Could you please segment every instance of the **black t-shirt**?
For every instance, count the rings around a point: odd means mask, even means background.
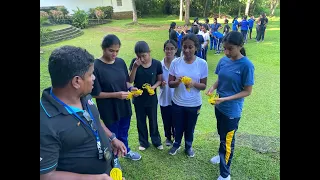
[[[199,46],[198,44],[197,51],[196,50],[195,55],[200,53],[202,49],[201,43],[202,45],[204,43],[204,39],[202,35],[196,34],[198,35],[196,35],[199,41]]]
[[[175,41],[177,43],[178,42],[178,38],[177,33],[176,31],[172,29],[169,34],[169,39],[171,39]]]
[[[223,33],[227,34],[230,30],[230,27],[227,23],[224,27]]]
[[[115,62],[112,64],[107,64],[98,59],[95,60],[94,65],[94,74],[96,78],[94,82],[94,87],[91,94],[92,96],[96,96],[100,94],[100,92],[111,92],[128,91],[127,84],[126,84],[129,80],[128,70],[124,60],[120,58],[116,58]],[[101,118],[106,125],[110,125],[124,117],[131,117],[132,113],[130,100],[123,100],[116,98],[97,98],[96,100],[98,109],[100,113]]]
[[[268,23],[268,18],[264,17],[262,18],[260,18],[261,24],[262,26],[263,24],[263,28],[265,24]]]
[[[155,94],[151,96],[149,94],[147,90],[146,89],[142,89],[142,87],[144,83],[149,83],[152,87],[157,81],[157,75],[162,74],[163,72],[161,62],[157,60],[153,59],[152,58],[152,63],[150,67],[146,68],[144,68],[141,64],[137,69],[136,74],[134,82],[134,86],[138,88],[143,90],[143,94],[141,96],[135,97],[133,99],[133,103],[137,105],[142,105],[146,107],[151,106],[158,103],[156,88],[155,90]],[[132,70],[133,64],[137,58],[133,58],[131,62],[129,69]]]
[[[90,95],[81,98],[81,102],[84,110],[88,111],[89,108],[95,120],[99,135],[102,147],[106,147],[111,154],[107,160],[98,158],[98,150],[95,136],[90,128],[86,125],[87,123],[81,112],[76,113],[84,120],[85,124],[73,115],[68,112],[65,107],[55,100],[50,94],[50,88],[46,88],[43,92],[40,102],[40,174],[45,174],[55,169],[58,171],[64,171],[82,174],[101,174],[105,173],[109,174],[113,166],[113,157],[110,144],[110,140],[107,137],[101,125],[99,118],[99,113]]]

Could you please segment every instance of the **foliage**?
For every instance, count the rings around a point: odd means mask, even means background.
[[[50,20],[54,23],[59,23],[64,17],[64,15],[62,11],[58,10],[50,10]]]
[[[104,14],[104,19],[112,19],[113,13],[113,7],[111,6],[99,6],[94,9],[96,10],[101,10]]]
[[[229,15],[233,16],[238,15],[240,6],[240,15],[243,15],[244,13],[247,0],[191,0],[190,9],[190,17],[209,17],[218,16],[219,12],[219,5],[220,7],[220,16]],[[180,0],[147,0],[149,1],[141,0],[136,0],[136,5],[137,11],[141,13],[141,16],[147,16],[160,14],[175,15],[179,15],[180,11]],[[275,0],[251,0],[250,8],[249,10],[249,14],[259,15],[261,12],[265,12],[269,13],[270,2]],[[185,3],[184,6],[185,9]]]
[[[77,10],[73,10],[74,14],[73,13],[73,18],[72,25],[78,28],[79,28],[83,29],[87,27],[88,23],[88,15],[84,10],[80,10],[77,6]]]
[[[69,13],[69,12],[64,6],[62,7],[58,7],[57,10],[61,11],[63,13],[63,17],[67,16]]]
[[[95,10],[95,15],[98,20],[103,19],[104,19],[104,12],[102,10],[98,9]]]

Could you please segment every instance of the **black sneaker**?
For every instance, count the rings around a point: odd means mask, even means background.
[[[192,148],[187,149],[189,150],[185,150],[185,154],[186,153],[188,157],[194,157],[195,155],[195,154]]]
[[[170,156],[171,155],[175,155],[180,148],[179,146],[178,148],[173,146],[169,151]]]
[[[171,140],[167,138],[165,142],[166,147],[167,146],[171,146],[173,142],[172,140],[171,142]]]

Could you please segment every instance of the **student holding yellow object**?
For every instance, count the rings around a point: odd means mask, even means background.
[[[241,33],[236,31],[231,31],[223,39],[224,52],[226,56],[221,58],[217,65],[215,72],[218,76],[217,80],[209,89],[206,94],[211,95],[216,88],[220,98],[214,100],[215,108],[215,114],[217,121],[217,129],[220,136],[220,141],[219,154],[211,159],[211,163],[216,164],[220,163],[220,175],[217,180],[230,180],[230,166],[234,151],[235,134],[237,130],[242,111],[244,101],[244,97],[249,96],[251,93],[254,82],[254,66],[251,61],[247,58],[243,47],[244,43],[244,39]]]
[[[150,50],[148,44],[144,41],[138,41],[135,46],[135,53],[137,57],[133,59],[129,67],[130,71],[130,83],[134,83],[134,86],[144,91],[141,96],[133,97],[133,102],[135,109],[137,122],[137,126],[139,138],[139,150],[143,151],[150,146],[148,139],[147,116],[149,120],[149,127],[151,140],[153,145],[160,150],[164,149],[161,143],[161,138],[158,130],[157,115],[157,109],[158,101],[156,92],[156,88],[161,84],[162,80],[162,73],[163,73],[161,64],[158,60],[151,58],[150,54]]]
[[[206,89],[207,78],[208,74],[208,67],[207,62],[203,59],[196,56],[195,53],[199,44],[199,40],[195,34],[188,34],[183,37],[182,42],[182,46],[183,56],[180,57],[173,60],[170,66],[169,73],[169,87],[174,89],[174,93],[172,99],[172,109],[174,122],[175,132],[175,140],[172,147],[169,151],[169,155],[175,155],[180,148],[182,137],[184,134],[185,142],[185,152],[189,158],[195,156],[192,146],[194,135],[194,131],[202,103],[202,100],[200,91]],[[186,84],[182,83],[183,80]]]
[[[136,161],[141,159],[141,155],[138,153],[131,150],[128,144],[128,132],[130,125],[132,113],[130,100],[126,100],[130,92],[130,91],[134,91],[138,90],[129,83],[129,79],[128,70],[125,61],[121,58],[117,57],[120,50],[121,44],[119,39],[116,35],[110,34],[103,38],[101,45],[102,51],[102,56],[94,61],[94,74],[96,78],[93,85],[93,89],[91,93],[96,99],[98,109],[100,113],[100,117],[111,132],[113,132],[115,137],[122,141],[126,146],[128,154],[124,158],[130,159]],[[119,160],[116,155],[114,162],[115,166],[121,168]]]

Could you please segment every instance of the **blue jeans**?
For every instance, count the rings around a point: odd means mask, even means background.
[[[130,125],[131,117],[122,117],[124,118],[120,118],[120,120],[106,127],[112,132],[115,133],[115,134],[117,138],[118,139],[124,143],[127,149],[127,152],[130,152],[130,149],[128,145],[128,132]]]

